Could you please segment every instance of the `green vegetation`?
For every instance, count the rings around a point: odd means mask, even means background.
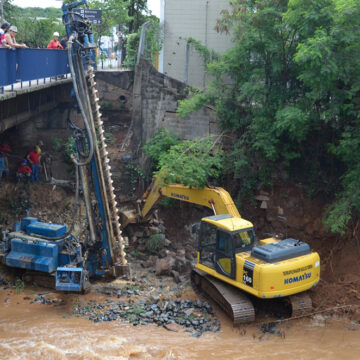
[[[191,46],[201,55],[204,62],[206,64],[210,63],[211,61],[218,60],[219,58],[219,54],[217,54],[214,50],[210,50],[199,41],[191,37],[187,39],[187,44]]]
[[[77,298],[72,304],[72,310],[74,311],[78,309],[79,307],[80,309],[81,304],[79,300]]]
[[[74,139],[72,136],[69,136],[63,140],[63,157],[65,162],[70,165],[74,165],[73,164],[71,157],[76,152],[75,148],[75,144]]]
[[[164,243],[165,237],[163,234],[152,234],[147,240],[146,244],[146,248],[149,252],[154,253],[156,253],[164,247]]]
[[[115,138],[113,134],[114,133],[107,132],[103,135],[105,135],[106,143],[111,144],[111,145],[115,143]]]
[[[133,309],[133,313],[136,315],[140,315],[140,314],[145,312],[145,309],[140,306],[135,306]]]
[[[15,284],[15,293],[18,294],[19,294],[24,291],[25,285],[23,280],[19,278],[17,278]]]
[[[22,17],[39,18],[56,18],[61,19],[62,15],[62,10],[60,9],[50,7],[46,8],[34,7],[20,8],[22,7],[15,6],[16,11],[18,15]]]
[[[360,82],[360,2],[355,0],[281,0],[276,2],[269,0],[233,0],[229,11],[224,11],[217,25],[219,31],[230,33],[235,46],[217,59],[207,64],[207,71],[214,79],[204,92],[192,90],[188,98],[180,103],[179,115],[183,116],[208,104],[214,105],[222,128],[231,131],[235,136],[232,153],[227,158],[226,170],[233,175],[239,188],[240,197],[262,186],[271,185],[271,181],[290,180],[304,184],[313,196],[320,191],[334,197],[334,202],[327,215],[325,222],[332,231],[344,232],[350,219],[360,215],[360,127],[359,106]],[[204,50],[197,45],[198,50],[204,55]]]
[[[166,184],[177,183],[196,188],[202,188],[211,180],[215,181],[221,174],[223,166],[223,152],[217,145],[219,139],[214,140],[213,136],[200,139],[180,141],[179,139],[173,137],[165,131],[161,130],[151,139],[147,142],[143,148],[144,152],[151,158],[154,170],[154,174],[158,177]]]
[[[52,148],[55,153],[57,153],[61,151],[62,149],[63,144],[63,140],[60,138],[56,137],[52,137],[51,140],[52,144]]]
[[[162,40],[159,22],[158,18],[150,18],[151,24],[147,29],[146,34],[146,40],[145,53],[144,55],[145,59],[153,63],[156,52],[157,53],[161,50],[162,46]],[[127,40],[125,49],[127,55],[125,60],[124,65],[131,69],[135,69],[137,58],[139,42],[140,40],[141,29],[140,27],[136,33],[129,34]]]
[[[152,161],[152,165],[154,170],[160,170],[159,164],[161,156],[165,153],[168,152],[171,147],[180,143],[181,141],[170,133],[162,129],[160,129],[153,138],[149,139],[143,147],[143,151],[149,156]]]

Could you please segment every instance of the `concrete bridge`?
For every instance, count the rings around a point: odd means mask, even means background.
[[[171,131],[177,136],[184,139],[192,139],[196,137],[203,137],[208,134],[219,134],[213,109],[207,108],[184,119],[177,117],[176,112],[178,101],[186,97],[186,85],[159,72],[145,60],[141,60],[136,69],[135,73],[131,71],[96,71],[96,80],[99,93],[101,109],[104,116],[104,125],[108,127],[110,133],[117,138],[119,151],[116,155],[119,160],[119,168],[121,158],[126,155],[131,157],[132,161],[141,166],[146,165],[141,149],[146,140],[154,135],[160,127]],[[52,74],[44,81],[31,79],[34,74],[25,73],[27,77],[22,82],[3,86],[2,94],[0,90],[0,143],[6,141],[17,148],[17,153],[21,156],[40,139],[44,141],[46,149],[53,149],[57,139],[69,137],[73,133],[69,126],[69,120],[75,123],[81,122],[81,117],[73,106],[74,101],[70,94],[73,86],[71,78],[54,80],[50,77],[58,78],[59,74],[57,67]],[[62,161],[59,157],[54,177],[62,179],[66,177]],[[66,52],[46,50],[48,53],[57,54],[66,55]],[[4,79],[0,76],[0,88],[4,83]],[[26,63],[18,61],[18,68]],[[121,171],[115,168],[114,172],[120,175]],[[3,53],[4,49],[0,49],[0,58]],[[17,70],[16,74],[23,74]],[[66,65],[61,68],[67,69]],[[63,60],[68,61],[65,56]]]

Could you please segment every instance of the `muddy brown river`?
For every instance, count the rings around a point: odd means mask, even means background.
[[[254,359],[258,360],[301,359],[327,359],[360,359],[360,327],[345,319],[329,319],[319,316],[314,319],[292,321],[278,326],[284,336],[262,333],[259,329],[259,323],[238,328],[233,328],[229,320],[219,311],[217,311],[223,329],[218,333],[206,333],[197,339],[184,331],[174,332],[152,325],[135,327],[129,324],[118,321],[94,323],[82,318],[77,318],[70,316],[72,304],[78,299],[72,295],[54,294],[58,298],[63,298],[67,304],[63,306],[45,305],[38,303],[31,304],[27,296],[34,296],[34,292],[26,291],[20,294],[14,294],[12,290],[0,290],[0,359],[72,359],[76,360],[85,359],[219,359]],[[89,294],[94,298],[100,299],[101,295]]]

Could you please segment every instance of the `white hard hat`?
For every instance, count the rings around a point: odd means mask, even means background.
[[[18,31],[17,27],[13,25],[9,28],[9,31],[12,31],[17,33]]]
[[[59,33],[58,32],[54,32],[53,36],[58,36],[59,38]]]

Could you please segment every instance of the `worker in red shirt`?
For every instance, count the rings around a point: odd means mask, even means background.
[[[32,173],[31,174],[31,181],[32,183],[38,181],[39,179],[39,155],[37,147],[35,146],[33,150],[27,155],[27,160],[30,162],[31,166]]]
[[[8,143],[5,142],[3,145],[0,145],[0,151],[6,153],[11,153],[12,151],[12,150]]]
[[[5,165],[7,169],[9,168],[8,163],[8,154],[12,153],[12,149],[11,148],[7,142],[4,142],[4,143],[0,145],[0,151],[1,153],[2,151],[5,162]]]
[[[16,175],[17,183],[19,183],[23,178],[28,179],[30,179],[32,172],[31,168],[28,165],[28,164],[27,160],[22,160],[17,170]]]
[[[49,49],[63,49],[63,47],[60,42],[59,39],[59,34],[58,32],[54,32],[53,36],[53,40],[50,41],[47,47]]]

